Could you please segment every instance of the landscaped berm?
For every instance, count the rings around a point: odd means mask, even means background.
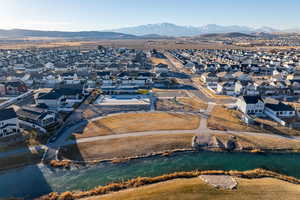
[[[222,200],[298,200],[300,195],[300,180],[296,178],[261,169],[257,169],[246,171],[228,171],[216,170],[204,171],[176,172],[171,174],[167,174],[155,177],[140,177],[118,183],[112,183],[105,186],[100,186],[87,191],[69,191],[59,194],[54,192],[44,196],[40,199],[47,200],[70,200],[74,199],[95,200],[182,200],[212,200],[210,199]],[[235,185],[232,189],[222,189],[216,186],[220,184],[216,182],[206,181],[200,176],[203,176],[213,175],[214,179],[221,175],[222,179],[225,177],[231,178]],[[227,182],[227,181],[220,180],[222,185]]]
[[[127,133],[148,131],[169,130],[190,130],[197,129],[199,125],[200,121],[199,116],[191,114],[172,113],[164,112],[153,112],[149,113],[128,113],[110,116],[94,121],[89,122],[88,125],[81,130],[77,131],[76,137],[79,138],[117,134]]]
[[[300,200],[300,185],[298,185],[275,179],[271,178],[249,179],[245,179],[237,178],[238,185],[237,189],[229,190],[218,189],[211,186],[202,181],[200,178],[194,178],[190,179],[177,179],[169,181],[127,190],[122,191],[102,196],[86,198],[85,200]]]

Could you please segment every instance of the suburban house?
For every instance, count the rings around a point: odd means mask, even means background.
[[[184,67],[190,69],[194,69],[192,68],[196,66],[196,64],[195,63],[188,61],[190,62],[187,62],[184,66]]]
[[[156,65],[155,68],[155,72],[157,73],[168,72],[169,70],[168,65],[160,63],[161,64]]]
[[[50,111],[46,109],[38,107],[32,106],[25,106],[27,107],[22,107],[21,109],[17,111],[17,115],[20,120],[24,121],[33,125],[33,126],[36,125],[41,127],[47,129],[56,125],[58,121],[58,115],[56,112]]]
[[[259,91],[256,90],[254,85],[253,85],[251,81],[240,81],[240,80],[235,82],[235,94],[238,95],[255,96],[259,95]]]
[[[47,93],[39,93],[35,99],[37,105],[42,104],[46,105],[49,109],[53,109],[55,110],[61,106],[62,99],[64,98],[61,94],[54,92],[51,92]]]
[[[54,89],[48,93],[39,93],[35,99],[36,100],[36,104],[42,104],[47,105],[49,109],[54,110],[58,110],[64,108],[70,108],[76,103],[80,103],[83,99],[83,93],[82,89],[74,88],[61,88],[57,89]]]
[[[217,84],[217,88],[216,93],[218,94],[222,94],[232,96],[236,95],[235,94],[235,84],[232,82],[221,82]]]
[[[100,80],[109,80],[110,79],[112,74],[111,73],[110,71],[99,71],[97,72],[96,73],[96,78]]]
[[[214,82],[218,82],[219,79],[215,73],[209,72],[207,73],[205,73],[201,75],[201,80],[205,83]]]
[[[254,83],[255,90],[259,91],[259,94],[262,96],[272,96],[276,94],[276,89],[273,84],[272,86],[270,83],[270,81],[266,80],[255,80]]]
[[[6,94],[5,84],[0,83],[0,95],[5,96],[3,95],[7,95]]]
[[[68,72],[65,72],[60,75],[61,79],[61,80],[65,81],[66,84],[76,84],[80,83],[80,79],[79,81],[78,76],[75,72],[71,72],[72,71]]]
[[[281,102],[280,102],[276,104],[265,103],[265,113],[269,115],[268,116],[272,115],[277,117],[280,118],[290,118],[295,116],[296,115],[296,111],[295,110],[292,106],[285,104]]]
[[[239,110],[243,113],[247,115],[259,115],[263,114],[265,105],[263,99],[259,96],[242,96],[242,97],[238,99],[237,104]]]
[[[225,72],[221,72],[217,74],[217,78],[218,77],[220,82],[225,82],[223,81],[230,82],[234,82],[235,80],[235,76],[234,78],[233,74]]]
[[[20,128],[19,123],[16,112],[15,111],[13,108],[10,108],[6,109],[1,109],[0,112],[0,138],[1,138],[13,135],[20,133]]]
[[[193,65],[192,71],[193,73],[200,74],[204,72],[205,72],[204,67],[204,65],[199,64],[194,66]]]
[[[5,94],[8,95],[19,95],[28,91],[27,87],[24,82],[23,82],[19,80],[16,80],[12,81],[8,81],[0,83],[0,85],[4,85],[5,89]]]
[[[289,86],[293,93],[295,95],[299,96],[300,94],[300,81],[296,80],[290,80],[289,83],[290,81],[290,85]]]

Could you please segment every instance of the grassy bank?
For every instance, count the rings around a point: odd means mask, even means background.
[[[194,134],[177,134],[175,135],[168,134],[164,135],[155,135],[139,137],[130,137],[115,139],[103,140],[99,140],[94,142],[90,142],[77,144],[66,146],[61,149],[59,154],[62,159],[67,159],[79,161],[106,160],[104,159],[122,159],[130,157],[143,156],[148,155],[153,153],[171,151],[175,149],[187,149],[191,148],[191,144],[192,138]]]
[[[293,177],[283,175],[273,172],[262,169],[254,169],[256,170],[243,171],[245,172],[237,171],[224,171],[220,170],[202,171],[180,172],[164,175],[156,177],[141,177],[130,180],[124,182],[116,183],[109,184],[105,186],[100,186],[88,191],[76,192],[65,192],[61,194],[54,193],[50,193],[50,194],[41,198],[43,200],[67,200],[78,199],[93,196],[102,195],[126,189],[139,187],[152,184],[168,181],[176,179],[188,179],[197,177],[200,175],[207,175],[211,174],[216,175],[228,175],[241,178],[245,178],[252,179],[269,177],[295,184],[300,184],[300,180]]]
[[[218,200],[255,200],[259,199],[268,200],[278,199],[285,200],[294,200],[298,199],[300,186],[271,178],[251,179],[245,179],[237,178],[238,185],[238,189],[234,190],[220,190],[212,187],[198,178],[192,178],[190,179],[177,179],[169,181],[127,190],[100,196],[86,198],[85,200],[158,200],[156,199],[163,200],[211,200],[209,199]]]
[[[300,152],[300,141],[296,140],[292,140],[288,138],[281,138],[271,137],[267,135],[243,135],[227,134],[215,133],[217,134],[212,134],[215,135],[219,140],[224,141],[225,141],[229,139],[233,136],[235,136],[236,140],[239,144],[241,146],[241,150],[246,151],[250,151],[256,149],[258,149],[267,152],[280,152],[284,153],[289,152]]]

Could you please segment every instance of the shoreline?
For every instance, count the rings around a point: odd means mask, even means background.
[[[158,152],[148,154],[139,156],[135,156],[123,158],[116,158],[102,159],[96,160],[98,159],[87,161],[80,161],[61,159],[63,160],[53,160],[47,163],[36,162],[29,164],[21,164],[9,169],[0,169],[0,173],[4,173],[9,171],[14,170],[20,169],[31,165],[35,165],[42,164],[48,167],[60,169],[69,169],[74,166],[75,167],[87,166],[91,167],[98,164],[105,163],[112,163],[114,164],[125,163],[129,161],[142,159],[146,159],[159,156],[171,156],[177,153],[187,153],[191,152],[196,153],[207,152],[234,153],[238,153],[261,154],[300,154],[300,151],[291,149],[280,149],[276,150],[264,149],[254,149],[256,148],[251,149],[237,150],[230,151],[222,149],[214,148],[204,148],[200,149],[190,148],[185,149],[176,149],[168,151]],[[54,162],[52,167],[51,162]]]
[[[295,150],[289,149],[282,149],[274,150],[264,149],[260,149],[252,148],[254,149],[235,150],[231,151],[223,149],[215,148],[205,148],[201,149],[189,148],[187,149],[176,149],[168,151],[158,152],[148,154],[139,156],[135,156],[123,158],[100,159],[98,161],[97,159],[88,161],[79,161],[63,159],[61,160],[53,160],[49,162],[50,167],[55,168],[60,168],[69,169],[73,166],[91,166],[103,163],[110,163],[114,164],[125,163],[129,161],[143,159],[148,159],[153,157],[162,156],[162,157],[167,156],[172,156],[173,154],[180,153],[188,153],[190,152],[195,153],[208,152],[239,153],[260,154],[299,154],[300,152]]]
[[[189,178],[193,178],[197,177],[201,175],[225,175],[242,178],[248,179],[259,178],[267,178],[265,177],[273,178],[295,184],[300,184],[300,179],[293,177],[281,174],[267,170],[258,168],[258,169],[243,171],[229,170],[231,171],[215,170],[196,171],[180,172],[176,172],[169,174],[165,174],[160,176],[152,177],[140,177],[121,182],[116,183],[112,183],[102,186],[98,186],[93,189],[85,191],[66,191],[60,194],[53,192],[47,195],[43,196],[37,199],[44,200],[56,200],[79,199],[89,197],[102,195],[120,191],[132,188],[135,188],[143,186],[157,183],[164,182],[176,179]]]

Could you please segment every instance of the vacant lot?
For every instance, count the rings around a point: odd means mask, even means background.
[[[241,114],[238,111],[234,110],[230,110],[225,108],[221,106],[215,106],[212,111],[211,115],[208,119],[208,127],[215,130],[229,130],[240,131],[259,132],[263,132],[263,130],[256,126],[251,126],[244,123],[240,118]]]
[[[196,129],[199,125],[200,119],[197,115],[187,114],[172,113],[162,112],[154,112],[152,113],[129,113],[111,116],[104,118],[91,122],[85,127],[81,130],[77,131],[82,133],[80,134],[76,134],[76,138],[80,138],[98,136],[106,135],[127,133],[134,132],[153,131],[158,130],[189,130]]]
[[[105,140],[101,140],[93,142],[83,143],[72,145],[67,146],[61,149],[61,154],[63,158],[82,161],[91,160],[114,159],[114,158],[118,159],[130,157],[147,155],[153,153],[171,151],[175,149],[187,149],[191,148],[191,143],[193,134],[185,134],[171,135],[165,134],[167,135],[160,135],[137,137],[131,137],[116,139]]]
[[[159,58],[153,57],[150,58],[150,59],[153,64],[156,65],[160,64],[160,63],[168,65],[170,65],[169,61],[166,59]]]
[[[188,98],[176,98],[176,101],[173,97],[173,99],[159,99],[156,103],[156,108],[157,110],[168,111],[172,110],[177,111],[199,111],[201,108],[202,110],[207,108],[207,104],[199,100],[187,97]]]
[[[272,200],[274,199],[279,200],[297,200],[300,196],[300,186],[298,185],[271,178],[251,179],[237,179],[238,185],[236,190],[222,190],[214,188],[200,180],[200,178],[193,178],[191,179],[177,179],[165,182],[122,191],[102,196],[86,198],[89,200],[155,200],[208,200],[212,199],[217,200]]]
[[[187,105],[188,105],[192,108],[196,110],[205,109],[207,109],[207,104],[205,102],[198,100],[200,99],[190,98],[182,98],[178,100],[180,101],[179,102],[184,104]]]

